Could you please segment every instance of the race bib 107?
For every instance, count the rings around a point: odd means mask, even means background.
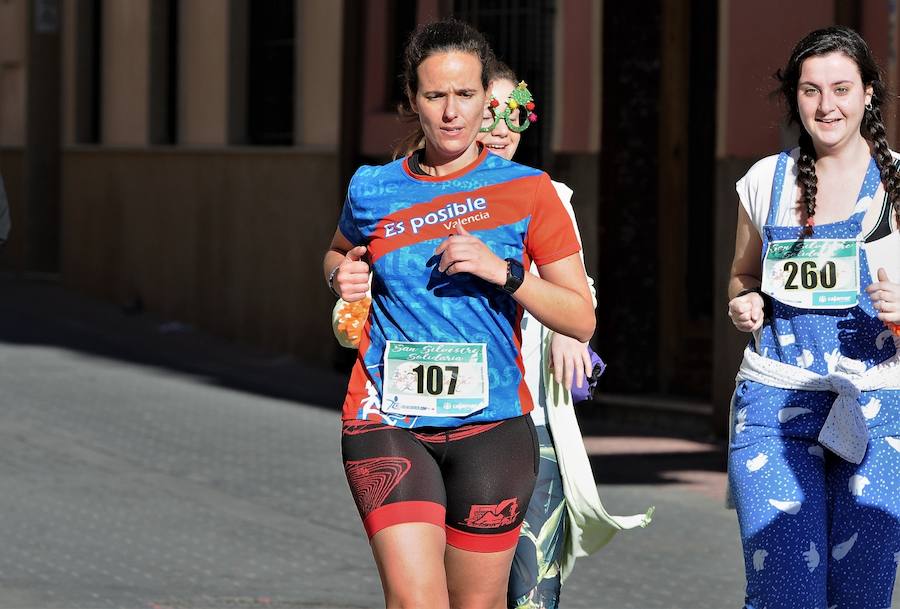
[[[429,417],[462,417],[481,410],[488,406],[489,393],[486,343],[439,343],[387,341],[384,357],[384,375],[382,405],[381,409],[386,413]]]

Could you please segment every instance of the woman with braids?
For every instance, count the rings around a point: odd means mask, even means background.
[[[790,121],[800,127],[799,148],[758,161],[737,184],[739,199],[736,245],[730,283],[728,313],[738,330],[753,333],[737,378],[729,462],[730,481],[739,521],[747,575],[746,609],[825,607],[882,609],[889,606],[900,550],[900,331],[900,206],[900,180],[894,154],[888,148],[880,108],[887,96],[880,71],[862,37],[846,27],[833,27],[812,32],[796,45],[785,68],[777,73]]]
[[[414,31],[404,53],[404,83],[411,110],[418,115],[426,143],[421,151],[383,166],[360,168],[353,177],[338,226],[323,265],[329,287],[348,303],[365,298],[371,269],[371,307],[364,326],[343,409],[342,448],[346,476],[366,530],[382,582],[387,607],[504,608],[510,566],[524,512],[533,489],[538,466],[537,438],[529,414],[533,404],[522,374],[520,320],[524,308],[550,328],[585,342],[595,329],[592,303],[572,224],[546,174],[491,154],[475,140],[481,126],[492,53],[481,34],[462,22],[447,20],[421,26]],[[533,261],[539,266],[540,278],[523,270]]]

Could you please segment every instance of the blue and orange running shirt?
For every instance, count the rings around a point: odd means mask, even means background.
[[[353,245],[367,245],[373,274],[371,310],[364,327],[343,408],[343,419],[375,420],[406,428],[429,426],[452,428],[468,423],[505,420],[531,411],[532,398],[523,378],[523,365],[520,354],[522,309],[512,297],[492,284],[465,272],[449,276],[436,270],[439,260],[433,250],[450,235],[456,234],[458,223],[484,242],[498,257],[519,259],[527,270],[533,260],[539,266],[558,261],[581,250],[571,222],[546,173],[501,158],[482,149],[476,161],[451,175],[439,177],[413,175],[405,158],[380,166],[363,166],[353,175],[338,228]],[[406,416],[381,412],[383,360],[387,340],[414,342],[487,343],[489,402],[487,408],[464,417]]]

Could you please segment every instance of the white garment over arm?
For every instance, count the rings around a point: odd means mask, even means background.
[[[572,572],[576,558],[590,555],[604,546],[621,530],[646,527],[651,521],[654,507],[645,513],[628,516],[615,516],[608,513],[601,502],[576,417],[569,388],[556,383],[550,370],[550,343],[553,333],[526,313],[522,321],[522,350],[526,381],[536,405],[531,414],[536,425],[547,424],[553,439],[566,505],[567,531],[560,560],[561,582],[565,581]],[[571,203],[572,190],[562,183],[552,182],[571,219],[580,243],[580,234]],[[586,274],[595,308],[597,304],[593,280]],[[531,272],[538,274],[536,266],[532,265]]]

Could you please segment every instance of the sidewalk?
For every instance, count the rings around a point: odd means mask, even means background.
[[[97,355],[204,377],[210,383],[246,392],[339,410],[346,387],[346,375],[333,370],[325,361],[321,367],[304,366],[289,355],[268,353],[211,336],[177,320],[168,319],[149,313],[130,313],[113,304],[95,300],[65,289],[54,281],[16,279],[0,273],[0,314],[5,320],[2,338],[5,342],[35,343],[60,346]]]
[[[268,353],[208,335],[176,320],[167,320],[151,313],[129,314],[113,304],[97,301],[65,289],[52,281],[16,280],[0,275],[0,314],[5,320],[0,338],[5,342],[56,345],[98,356],[150,366],[205,379],[206,383],[239,391],[340,411],[348,376],[334,369],[329,358],[317,367],[302,364],[288,355]],[[675,415],[660,416],[658,411],[631,410],[627,415],[598,403],[579,406],[579,420],[599,484],[678,484],[700,490],[714,500],[725,496],[725,458],[723,442],[710,437],[695,415],[686,416],[683,425],[671,420]]]
[[[0,609],[223,609],[244,608],[307,609],[379,607],[382,603],[377,574],[340,467],[338,412],[347,380],[326,364],[316,370],[295,360],[235,345],[151,314],[127,315],[113,305],[89,300],[49,282],[0,279],[0,504]],[[704,437],[691,437],[605,416],[600,405],[578,413],[603,502],[611,513],[634,514],[656,505],[654,522],[646,529],[622,533],[596,555],[579,561],[563,592],[564,609],[722,609],[742,605],[743,568],[735,514],[724,508],[724,445]]]

